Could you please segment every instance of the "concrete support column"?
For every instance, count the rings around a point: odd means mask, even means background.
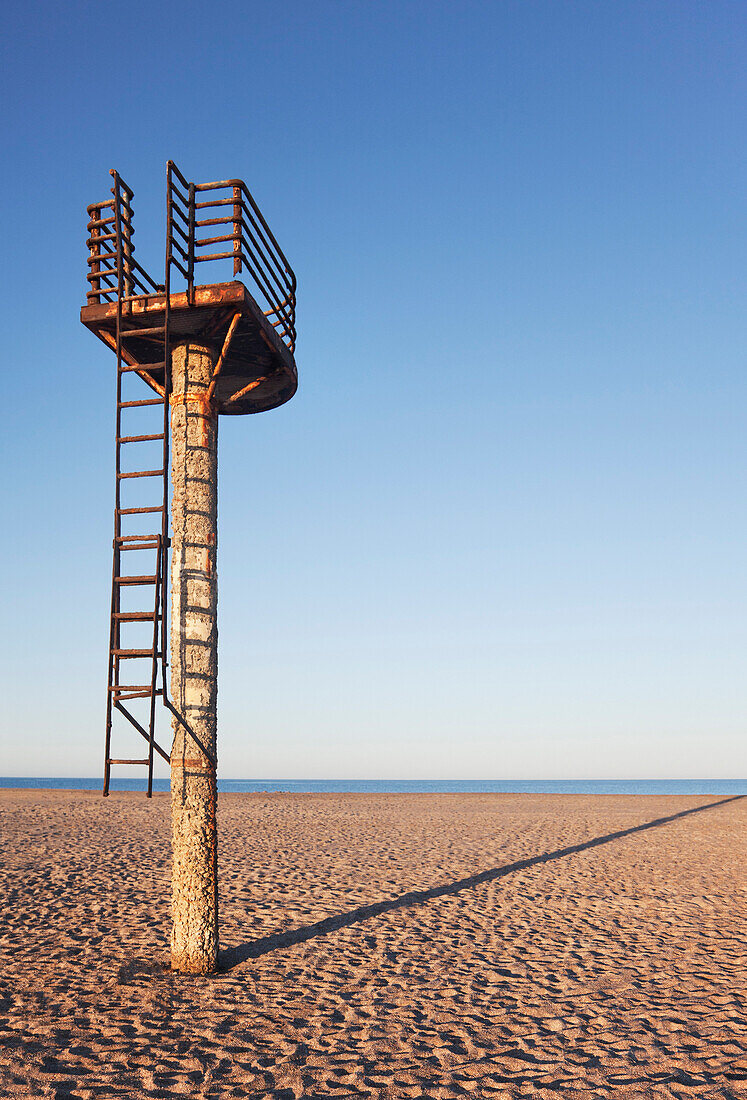
[[[172,358],[171,436],[172,516],[171,599],[171,697],[174,707],[186,719],[194,736],[174,717],[172,721],[171,788],[173,869],[172,880],[172,967],[183,973],[209,973],[217,968],[218,932],[216,804],[217,661],[217,411],[202,398],[211,380],[214,360],[211,350],[191,342],[175,349]]]

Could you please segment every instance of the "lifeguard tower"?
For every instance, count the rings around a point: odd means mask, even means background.
[[[133,192],[113,170],[111,197],[88,207],[88,291],[80,320],[116,354],[115,501],[103,793],[108,795],[112,766],[146,767],[148,794],[152,794],[155,753],[170,763],[173,831],[173,906],[172,965],[186,972],[208,972],[217,964],[216,762],[217,636],[217,416],[263,412],[286,403],[296,391],[295,275],[245,184],[238,179],[195,185],[168,161],[166,176],[166,238],[164,283],[157,283],[134,257]],[[173,740],[170,752],[156,739],[158,699],[171,713]],[[233,281],[197,283],[197,265],[211,263],[210,271],[230,262]],[[114,747],[128,730],[146,741],[145,756],[119,755]]]

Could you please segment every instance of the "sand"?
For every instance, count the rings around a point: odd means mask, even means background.
[[[747,1029],[745,1025],[745,798],[497,795],[223,795],[219,798],[222,973],[209,978],[184,978],[167,970],[169,922],[168,796],[114,795],[107,800],[92,792],[0,791],[2,842],[2,969],[0,981],[0,1094],[4,1097],[516,1097],[747,1097]]]

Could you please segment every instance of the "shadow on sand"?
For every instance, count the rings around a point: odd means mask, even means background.
[[[410,892],[372,904],[359,907],[349,912],[336,915],[300,928],[263,937],[220,953],[220,971],[229,971],[246,960],[259,957],[277,949],[288,947],[349,926],[397,909],[418,905],[443,896],[455,895],[461,891],[505,876],[517,871],[562,858],[638,833],[667,824],[676,820],[741,799],[744,795],[735,795],[712,803],[695,807],[639,825],[591,839],[581,843],[525,859],[426,890]]]

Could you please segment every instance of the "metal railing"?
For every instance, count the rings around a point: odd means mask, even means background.
[[[172,161],[167,165],[167,267],[172,264],[185,279],[190,299],[194,294],[196,264],[231,259],[234,277],[246,269],[252,280],[264,313],[288,349],[293,352],[296,340],[295,313],[296,278],[284,254],[245,184],[238,179],[199,184],[188,181]],[[213,235],[202,235],[204,230],[214,229]],[[202,252],[212,246],[218,246],[216,251]]]
[[[115,171],[111,170],[113,181],[112,198],[88,206],[88,274],[89,290],[86,295],[88,304],[110,303],[164,291],[162,286],[157,285],[134,257],[132,191]]]
[[[167,166],[166,284],[157,284],[134,257],[132,191],[113,170],[112,198],[88,206],[88,305],[121,302],[170,290],[172,268],[184,277],[190,302],[194,302],[196,264],[230,259],[234,277],[247,271],[264,314],[288,349],[294,351],[296,339],[295,315],[296,297],[296,277],[244,181],[237,179],[200,184],[188,181],[172,161]]]

